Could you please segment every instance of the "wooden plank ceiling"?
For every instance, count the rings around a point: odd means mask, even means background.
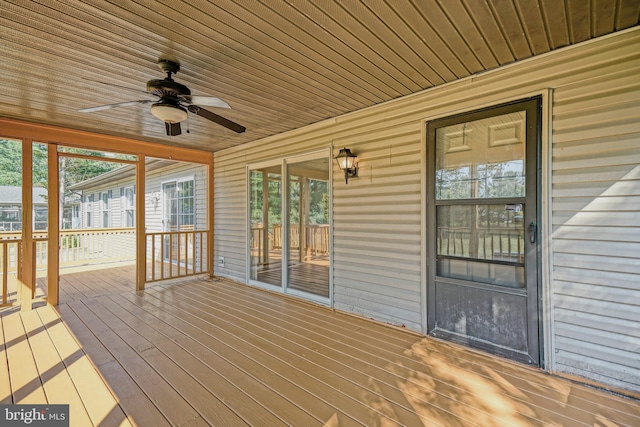
[[[0,5],[0,116],[25,120],[179,146],[215,151],[297,128],[432,87],[519,60],[639,24],[640,0],[311,0],[215,0],[143,0],[110,2],[102,0],[1,0]],[[166,137],[163,124],[149,113],[149,105],[135,105],[91,113],[78,113],[78,109],[154,97],[144,92],[146,81],[165,77],[156,64],[159,57],[178,59],[182,67],[175,80],[188,86],[193,94],[216,96],[231,104],[232,110],[205,107],[247,127],[246,133],[237,134],[191,113],[181,136]]]

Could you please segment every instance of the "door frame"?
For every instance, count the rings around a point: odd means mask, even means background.
[[[549,273],[548,268],[543,268],[544,260],[543,255],[547,255],[548,251],[544,250],[542,236],[549,236],[546,226],[550,213],[543,210],[543,206],[548,206],[549,183],[547,177],[543,176],[542,171],[548,172],[549,155],[546,145],[548,137],[543,131],[549,131],[549,118],[551,91],[517,98],[504,102],[498,102],[473,109],[458,110],[449,114],[442,114],[423,121],[423,136],[425,183],[423,189],[426,213],[423,218],[423,259],[425,263],[424,276],[424,293],[426,300],[423,313],[424,333],[431,336],[436,327],[436,301],[435,296],[436,280],[436,240],[432,233],[436,226],[435,179],[435,147],[429,126],[435,122],[439,123],[438,128],[446,125],[441,123],[453,122],[464,117],[473,120],[490,117],[492,111],[508,108],[515,105],[531,102],[535,103],[536,120],[531,138],[527,137],[526,163],[527,173],[527,194],[534,191],[536,204],[533,214],[536,225],[535,268],[525,272],[527,282],[534,274],[535,292],[534,299],[528,292],[527,299],[527,331],[530,360],[521,359],[515,354],[514,360],[524,361],[544,368],[550,346],[550,336],[543,326],[550,321],[551,315],[544,308],[548,299],[548,287]],[[482,345],[478,346],[467,340],[453,340],[470,346],[487,350]],[[503,290],[498,288],[498,292],[512,293],[508,288]],[[535,176],[535,182],[530,182],[529,176]],[[535,160],[533,165],[528,161],[532,156]],[[487,203],[496,202],[491,199],[485,199]],[[492,353],[505,355],[500,350]],[[527,237],[527,227],[525,223],[525,240]],[[533,140],[534,147],[529,146]]]

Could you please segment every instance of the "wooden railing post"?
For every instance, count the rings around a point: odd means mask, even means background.
[[[47,146],[48,154],[48,233],[47,256],[47,303],[50,305],[58,305],[59,299],[59,267],[60,237],[59,230],[60,224],[59,181],[59,163],[57,145],[50,144]]]
[[[22,312],[32,308],[32,295],[34,287],[35,278],[33,274],[35,270],[34,266],[35,262],[34,256],[33,233],[33,161],[32,140],[25,137],[22,141],[22,239],[23,255],[22,260],[23,264],[22,277],[18,285],[21,289],[21,298],[20,303]]]
[[[136,290],[141,291],[145,289],[146,275],[146,267],[147,261],[146,252],[145,213],[145,179],[146,173],[145,169],[146,165],[144,154],[139,154],[137,159],[136,170],[136,257]]]

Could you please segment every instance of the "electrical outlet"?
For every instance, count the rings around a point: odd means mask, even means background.
[[[218,256],[218,266],[220,267],[224,267],[225,265],[225,258],[222,256]]]

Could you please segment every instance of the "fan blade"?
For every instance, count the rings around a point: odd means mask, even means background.
[[[240,133],[245,132],[246,128],[234,122],[200,107],[195,105],[190,105],[186,107],[190,112],[221,125],[235,132]]]
[[[165,122],[165,126],[166,130],[168,136],[176,136],[181,134],[181,128],[180,123],[171,123]]]
[[[138,100],[136,101],[131,101],[118,103],[93,107],[78,110],[78,112],[87,113],[105,110],[115,108],[130,106],[138,104],[144,104],[156,102],[152,100]]]
[[[193,104],[223,108],[231,108],[226,102],[218,98],[210,96],[185,95],[181,97],[187,102]]]

